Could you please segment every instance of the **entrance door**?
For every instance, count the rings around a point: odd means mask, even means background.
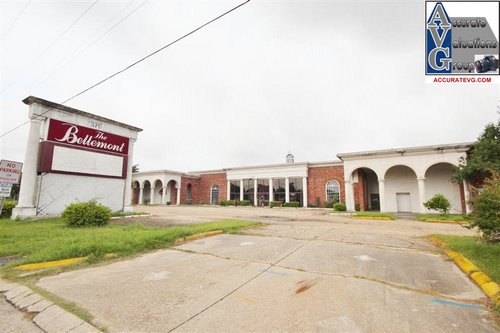
[[[397,203],[397,211],[400,212],[411,212],[411,202],[410,193],[396,193]]]

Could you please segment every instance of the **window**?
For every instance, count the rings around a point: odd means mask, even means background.
[[[302,178],[290,178],[289,181],[289,193],[290,201],[294,201],[299,202],[302,207],[303,203],[303,183]]]
[[[285,184],[285,179],[273,179],[273,197],[274,201],[280,201],[285,202],[286,197]]]
[[[259,179],[257,183],[257,192],[258,206],[267,206],[269,203],[269,180],[267,179]]]
[[[340,202],[340,188],[339,184],[337,180],[331,180],[327,182],[326,187],[326,201],[329,202]]]
[[[217,185],[213,185],[211,188],[211,198],[210,203],[213,204],[218,204],[219,198],[218,200],[219,193],[219,189]]]
[[[192,186],[193,185],[189,184],[187,186],[187,204],[191,204],[192,198]]]
[[[231,180],[230,183],[230,200],[240,200],[240,181],[238,180]]]
[[[243,194],[244,192],[243,198],[244,200],[248,200],[252,205],[254,202],[254,180],[252,179],[244,179],[243,182]]]

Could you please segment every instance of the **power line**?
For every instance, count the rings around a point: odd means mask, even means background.
[[[4,39],[17,22],[22,15],[25,11],[31,2],[31,0],[29,0],[18,15],[15,19],[7,29],[3,36],[2,36],[1,40],[3,41]]]
[[[74,26],[82,19],[85,14],[89,12],[91,8],[95,6],[99,0],[95,0],[73,23],[69,26],[54,40],[32,61],[29,65],[25,67],[23,71],[18,75],[3,89],[1,93],[2,93],[9,89],[17,80],[20,77],[32,66],[58,41]]]
[[[201,25],[173,41],[158,49],[152,52],[147,55],[124,68],[85,89],[69,98],[59,104],[63,105],[73,99],[83,94],[107,81],[116,76],[124,72],[140,63],[165,49],[189,36],[193,34],[208,25],[218,20],[241,7],[246,4],[250,2],[250,0],[246,0],[246,1],[236,6],[211,20]],[[0,137],[1,138],[30,122],[29,120],[21,124],[6,132],[1,134]],[[35,117],[39,117],[56,108],[50,108],[39,115]]]
[[[82,53],[100,40],[116,27],[148,2],[150,0],[145,0],[138,6],[129,13],[114,24],[107,30],[105,32],[89,43],[83,48],[79,50],[71,56],[64,61],[57,69],[30,87],[28,90],[31,91],[39,87],[43,83],[53,77],[54,75],[71,62]],[[134,3],[138,1],[135,0],[127,6],[116,15],[105,23],[99,31],[106,26],[117,17],[120,15]]]

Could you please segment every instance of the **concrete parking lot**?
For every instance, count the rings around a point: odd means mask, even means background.
[[[321,210],[211,207],[138,207],[140,211],[149,211],[155,215],[144,222],[156,225],[184,224],[231,218],[263,221],[267,226],[248,230],[238,235],[218,235],[185,243],[168,250],[155,251],[135,258],[96,267],[77,270],[41,279],[39,286],[88,310],[94,316],[94,322],[113,332],[258,332],[281,331],[322,332],[498,332],[498,326],[492,321],[493,315],[486,307],[486,297],[454,264],[439,254],[431,243],[424,239],[424,235],[435,233],[458,234],[474,234],[458,225],[424,223],[409,219],[390,221],[354,220],[347,216],[332,216]]]

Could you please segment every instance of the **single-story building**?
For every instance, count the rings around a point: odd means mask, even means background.
[[[465,158],[472,143],[462,143],[350,153],[337,154],[339,160],[322,162],[295,162],[293,155],[287,154],[286,163],[236,167],[205,171],[181,172],[162,170],[140,172],[132,174],[132,204],[217,204],[222,200],[247,200],[256,206],[267,206],[270,201],[297,202],[304,207],[322,207],[333,202],[344,202],[348,210],[425,213],[429,211],[422,204],[436,194],[444,194],[452,203],[452,213],[468,212],[469,187],[467,183],[459,184],[452,182],[452,175],[454,171]]]

